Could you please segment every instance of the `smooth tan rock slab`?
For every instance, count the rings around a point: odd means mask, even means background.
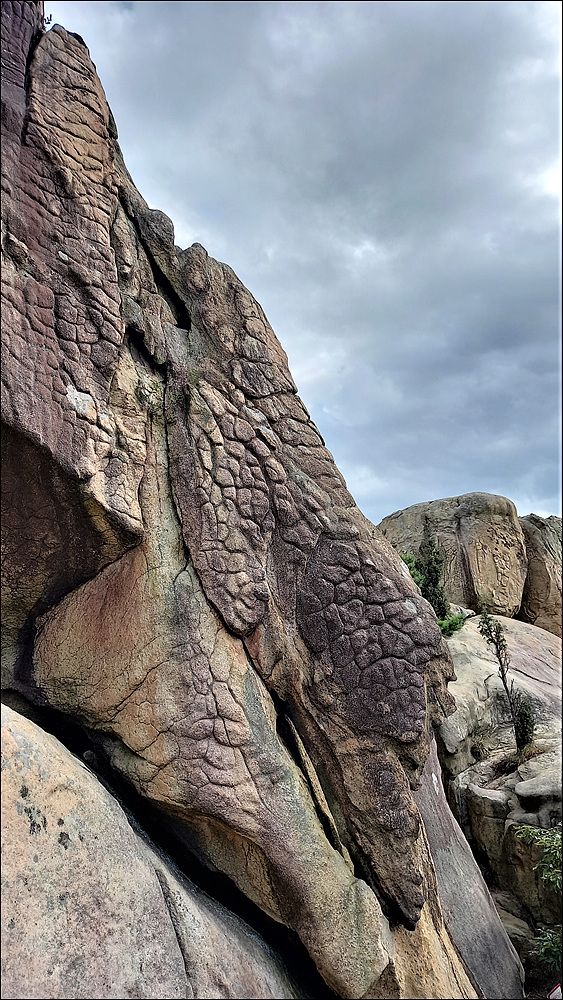
[[[447,802],[442,781],[441,767],[435,745],[426,766],[425,779],[415,797],[422,815],[434,862],[440,898],[446,926],[475,983],[485,997],[519,998],[523,996],[523,971],[514,949],[507,936],[499,926],[502,922],[467,841]],[[460,894],[464,905],[460,907]]]
[[[459,773],[476,760],[471,755],[471,742],[483,738],[492,748],[502,746],[513,747],[513,740],[508,727],[509,718],[505,696],[498,673],[498,663],[491,647],[479,633],[479,618],[475,617],[467,620],[463,627],[448,640],[457,678],[450,688],[456,699],[457,711],[443,722],[439,730],[447,755],[447,768],[451,774]],[[559,744],[561,731],[561,641],[551,633],[526,623],[496,615],[503,627],[511,663],[511,677],[519,688],[533,700],[537,715],[537,737],[544,749],[549,750]]]

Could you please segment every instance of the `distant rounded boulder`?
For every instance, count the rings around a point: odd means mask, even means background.
[[[443,583],[446,596],[451,602],[476,611],[484,607],[494,613],[512,617],[519,611],[523,595],[528,563],[524,531],[518,517],[515,505],[505,497],[484,493],[470,493],[464,495],[418,504],[396,512],[383,519],[378,526],[383,535],[399,553],[418,554],[426,525],[428,525],[437,547],[444,556]]]
[[[534,514],[519,519],[524,532],[528,563],[528,568],[519,617],[523,620],[562,637],[562,518],[554,516],[544,518]]]

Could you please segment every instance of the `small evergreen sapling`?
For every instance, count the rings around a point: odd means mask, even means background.
[[[431,530],[430,524],[427,519],[424,525],[423,536],[415,566],[424,579],[421,588],[422,595],[432,606],[439,620],[447,620],[449,613],[449,604],[443,586],[441,582],[445,558],[437,546]]]
[[[448,637],[463,626],[465,622],[464,614],[451,614],[449,604],[441,581],[444,563],[444,557],[437,547],[428,520],[424,524],[423,537],[418,556],[415,557],[412,553],[402,553],[401,557],[407,566],[414,581],[420,589],[423,597],[429,602],[435,611],[442,634]]]
[[[511,663],[502,623],[488,614],[487,610],[480,614],[479,631],[488,644],[492,646],[499,665],[498,673],[507,697],[518,752],[520,753],[533,742],[536,718],[532,702],[519,690],[514,685],[514,680],[509,678],[509,672]]]
[[[450,614],[444,619],[438,619],[438,624],[444,636],[449,637],[455,632],[462,628],[465,623],[465,616],[462,614]]]

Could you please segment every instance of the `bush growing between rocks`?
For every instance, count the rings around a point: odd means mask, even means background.
[[[510,658],[502,624],[485,610],[481,613],[478,627],[480,633],[488,644],[492,646],[499,665],[499,674],[508,702],[515,738],[517,750],[519,754],[532,744],[534,736],[536,717],[533,704],[521,691],[515,688],[513,678],[509,682]]]
[[[526,844],[538,846],[542,852],[540,859],[534,869],[542,880],[556,892],[560,894],[562,887],[562,829],[560,825],[549,830],[545,830],[530,826],[522,826],[517,832],[516,836]],[[560,924],[553,927],[542,927],[536,936],[534,944],[533,953],[540,965],[544,967],[546,971],[552,974],[560,974],[561,966],[562,938],[562,928]]]
[[[554,928],[542,928],[536,937],[533,952],[539,962],[546,970],[553,974],[559,973],[561,969],[562,931],[561,925]]]
[[[402,553],[401,558],[408,568],[412,578],[417,585],[422,589],[423,578],[422,574],[417,568],[417,564],[416,557],[411,553]]]
[[[437,547],[428,522],[425,522],[423,537],[418,556],[408,553],[402,553],[401,557],[407,566],[414,581],[419,587],[423,596],[432,606],[437,616],[440,629],[445,636],[450,636],[464,625],[465,619],[462,614],[450,614],[450,606],[441,582],[444,561],[444,557]]]
[[[437,547],[428,521],[425,521],[422,540],[416,562],[416,566],[423,579],[421,586],[422,596],[432,605],[439,620],[447,620],[449,613],[449,603],[447,599],[441,582],[444,563],[444,557]]]
[[[438,623],[443,635],[449,637],[463,626],[466,620],[464,614],[450,614],[444,619],[438,619]]]
[[[548,830],[526,825],[518,829],[516,836],[525,843],[531,845],[537,845],[542,851],[541,857],[534,869],[538,871],[539,877],[557,892],[561,892],[562,888],[562,829],[560,825]]]
[[[523,695],[521,691],[517,689],[514,692],[515,716],[514,724],[516,745],[520,752],[531,746],[534,738],[536,721],[536,713],[533,705],[530,699]]]

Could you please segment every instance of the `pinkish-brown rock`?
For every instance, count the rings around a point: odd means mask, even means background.
[[[447,691],[452,665],[430,606],[419,595],[400,559],[359,511],[295,390],[284,353],[258,303],[229,268],[211,259],[201,246],[176,249],[171,221],[145,204],[124,167],[111,114],[85,44],[59,27],[41,34],[36,4],[5,3],[2,10],[10,81],[2,111],[7,143],[3,167],[3,420],[16,444],[7,452],[6,591],[10,610],[6,686],[40,705],[46,703],[87,727],[114,768],[174,822],[208,862],[230,876],[267,914],[297,932],[327,984],[342,997],[472,997],[476,994],[443,920],[431,855],[413,792],[420,782],[431,743],[431,729],[454,708]],[[17,444],[28,453],[20,468]]]

